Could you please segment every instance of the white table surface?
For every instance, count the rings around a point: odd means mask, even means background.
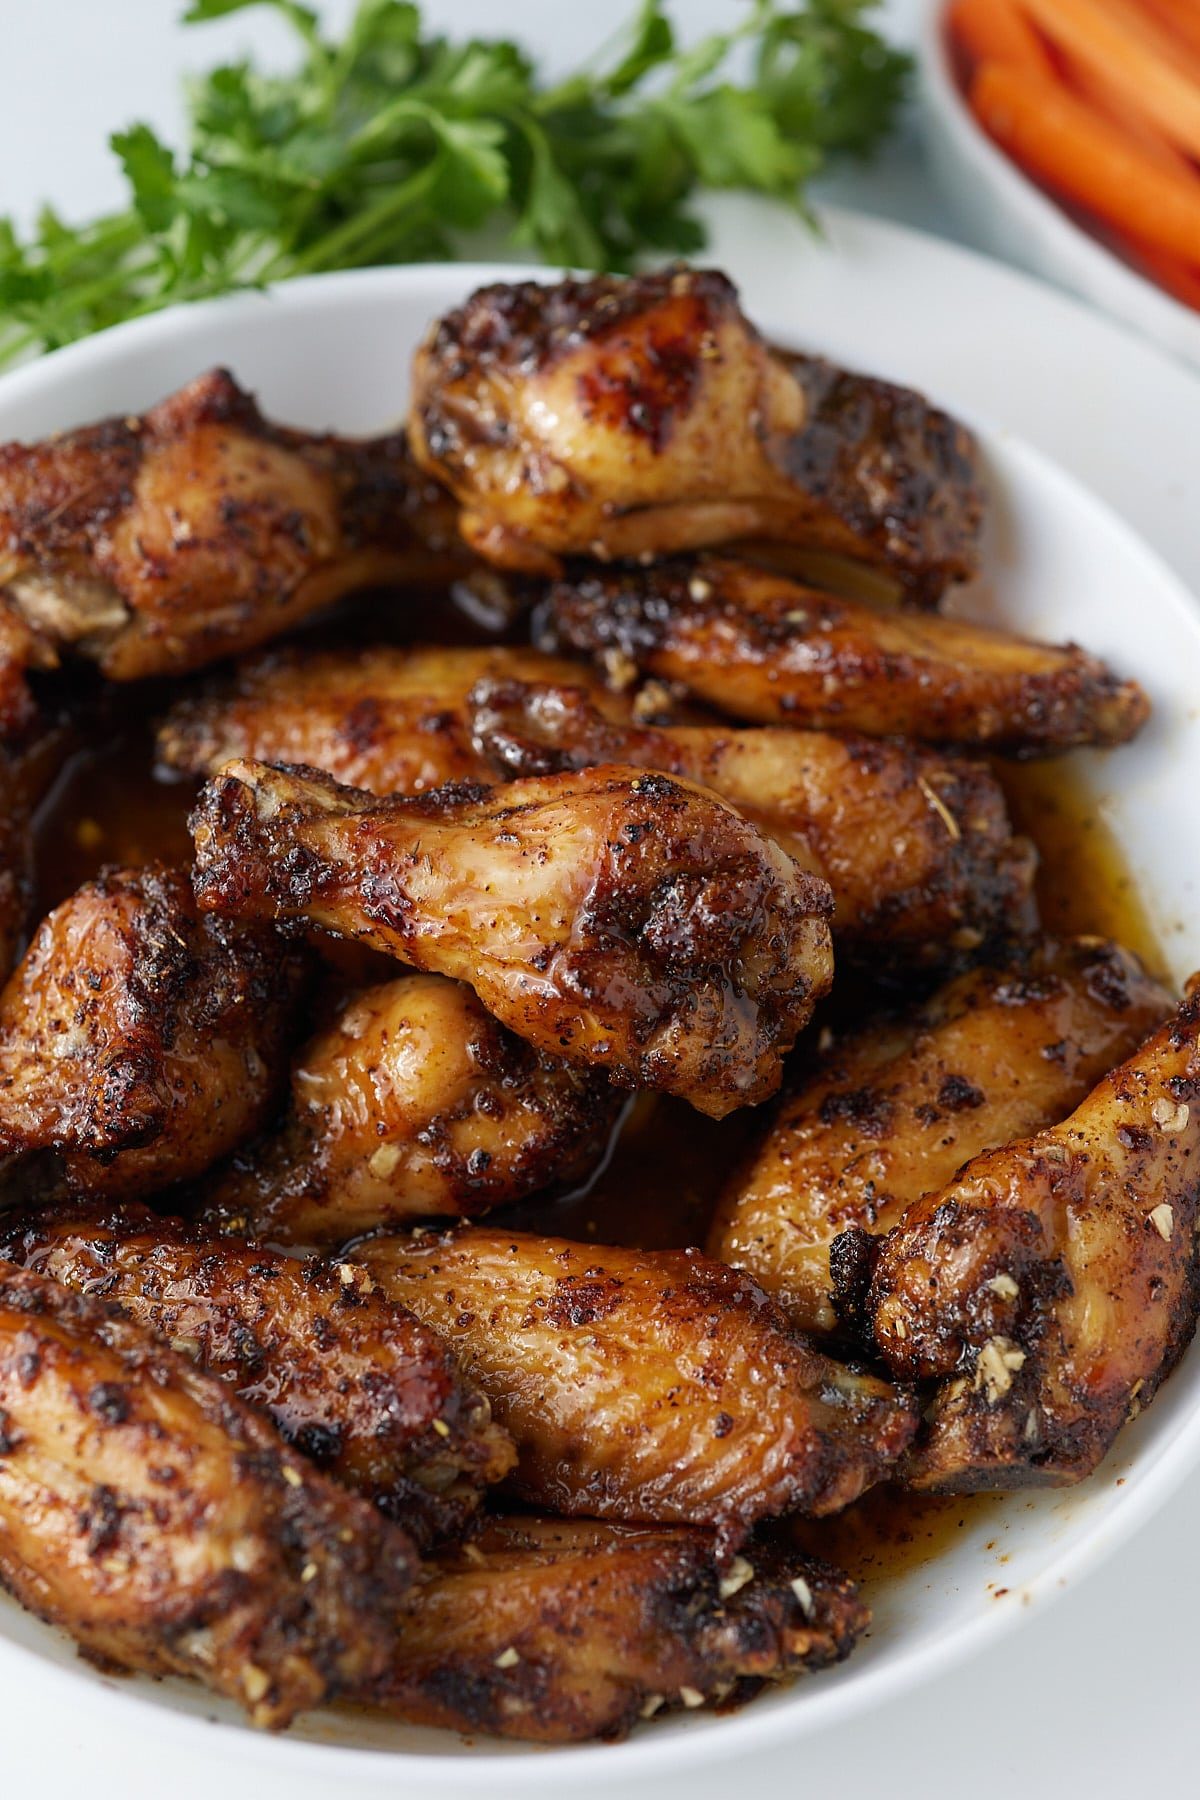
[[[806,1737],[796,1747],[688,1779],[689,1800],[732,1792],[891,1797],[896,1800],[1012,1800],[1013,1791],[1035,1799],[1078,1787],[1097,1800],[1161,1791],[1195,1792],[1197,1755],[1191,1693],[1200,1683],[1200,1559],[1194,1551],[1194,1514],[1200,1506],[1200,1477],[1094,1577],[939,1685],[882,1708],[846,1729]],[[183,0],[0,0],[5,29],[4,99],[0,109],[0,209],[28,220],[38,200],[48,196],[70,217],[116,202],[121,188],[104,147],[108,131],[140,117],[172,136],[180,130],[176,75],[183,67],[203,67],[248,45],[267,55],[283,41],[279,23],[264,15],[183,31],[176,22]],[[210,1800],[215,1779],[236,1800],[251,1790],[238,1779],[236,1755],[214,1735],[212,1760],[191,1768],[149,1763],[134,1743],[117,1749],[63,1716],[51,1742],[23,1734],[20,1713],[0,1692],[0,1794],[61,1800],[81,1792]],[[592,46],[592,20],[623,17],[633,0],[596,10],[563,0],[427,0],[425,13],[451,32],[508,30],[539,48],[552,69]],[[907,133],[878,167],[841,172],[821,190],[849,205],[962,239],[929,185],[914,138]],[[675,13],[691,31],[731,17],[734,0],[676,0]],[[1200,587],[1200,531],[1194,553],[1180,539],[1159,546]],[[894,0],[884,8],[893,32],[904,39],[921,0]],[[1153,420],[1135,415],[1132,426],[1151,456]],[[328,0],[321,10],[336,19],[350,11],[349,0]],[[273,1800],[270,1782],[259,1768],[252,1785],[264,1800]],[[625,1800],[638,1800],[639,1786],[622,1779]]]

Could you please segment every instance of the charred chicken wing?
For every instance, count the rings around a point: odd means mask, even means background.
[[[0,1220],[0,1258],[122,1307],[124,1311],[270,1415],[284,1439],[405,1525],[418,1543],[460,1531],[479,1503],[484,1484],[501,1479],[513,1462],[512,1448],[481,1394],[461,1383],[439,1338],[409,1312],[384,1298],[360,1269],[315,1260],[304,1263],[255,1247],[207,1239],[181,1223],[135,1205],[84,1213],[55,1209]]]
[[[243,1152],[219,1178],[208,1202],[209,1217],[240,1233],[288,1244],[333,1244],[376,1227],[432,1217],[476,1214],[547,1187],[582,1180],[606,1148],[623,1097],[602,1075],[542,1054],[492,1019],[470,988],[437,975],[411,974],[345,997],[330,1024],[301,1050],[292,1069],[290,1110],[281,1131]]]
[[[918,1011],[862,1029],[833,1047],[812,1076],[784,1098],[766,1134],[727,1187],[707,1241],[710,1254],[751,1274],[804,1330],[829,1334],[838,1327],[830,1267],[830,1244],[851,1225],[879,1235],[899,1223],[910,1203],[947,1183],[964,1161],[1059,1120],[1118,1059],[1130,1054],[1170,1009],[1169,997],[1129,955],[1110,943],[1083,941],[1041,945],[1008,966],[975,970],[951,983]]]
[[[109,871],[82,888],[47,917],[0,997],[0,1155],[8,1158],[7,1184],[116,1198],[140,1195],[198,1175],[262,1125],[278,1089],[301,976],[300,959],[272,932],[197,915],[189,879],[178,871]]]
[[[718,272],[675,269],[635,277],[488,286],[437,323],[416,355],[409,427],[414,454],[462,502],[462,534],[486,558],[506,566],[553,572],[561,555],[638,558],[756,536],[816,547],[883,567],[914,593],[930,597],[975,570],[982,509],[974,446],[966,431],[909,391],[770,349],[741,313],[735,288]]]
[[[1027,840],[1013,839],[1001,790],[987,768],[904,744],[785,729],[686,726],[652,727],[607,720],[579,686],[500,678],[482,680],[470,699],[476,742],[503,774],[529,776],[605,763],[636,764],[689,779],[723,797],[809,869],[829,880],[834,896],[833,925],[838,944],[877,968],[886,963],[901,968],[949,962],[1018,922],[1029,901],[1035,856]]]
[[[1047,646],[956,618],[908,613],[834,596],[749,564],[711,556],[698,561],[575,574],[552,585],[542,635],[545,646],[589,653],[622,672],[642,673],[677,683],[729,716],[758,723],[841,729],[876,736],[897,735],[1018,755],[1040,754],[1077,745],[1114,745],[1132,738],[1148,717],[1148,701],[1136,683],[1120,681],[1105,665],[1075,646]]]
[[[746,1698],[764,1683],[828,1666],[846,1657],[870,1621],[849,1580],[812,1558],[764,1544],[751,1544],[743,1556],[720,1558],[710,1533],[682,1528],[639,1528],[604,1522],[518,1516],[492,1519],[468,1545],[441,1553],[403,1602],[398,1649],[378,1697],[389,1712],[411,1722],[549,1743],[624,1737],[637,1722],[663,1712]]]
[[[451,507],[412,463],[403,434],[357,442],[271,426],[226,371],[205,374],[140,417],[114,419],[37,443],[0,446],[0,590],[41,642],[43,656],[66,647],[95,661],[109,678],[120,680],[187,670],[264,642],[353,589],[381,582],[423,582],[464,565]]]
[[[397,1606],[414,1573],[417,1558],[405,1532],[287,1448],[267,1418],[111,1307],[28,1271],[0,1267],[0,1579],[31,1611],[69,1631],[87,1655],[119,1669],[189,1675],[242,1704],[256,1724],[275,1728],[340,1692],[359,1693],[381,1677],[393,1651]]]
[[[451,1234],[367,1238],[352,1253],[385,1291],[443,1334],[518,1445],[519,1460],[512,1484],[526,1501],[561,1513],[641,1522],[716,1525],[735,1537],[759,1519],[797,1509],[817,1515],[838,1510],[884,1474],[910,1440],[917,1417],[910,1401],[883,1381],[853,1372],[807,1347],[752,1281],[694,1252],[596,1248],[527,1234],[468,1227]]]
[[[779,1084],[782,1057],[831,981],[830,891],[716,797],[688,783],[617,766],[510,784],[500,789],[446,788],[417,799],[378,801],[315,773],[233,762],[204,789],[193,818],[201,906],[255,919],[306,920],[424,968],[468,981],[490,1013],[541,1052],[608,1073],[617,1083],[666,1089],[715,1117],[767,1097]]]
[[[1097,1467],[1126,1418],[1147,1404],[1195,1331],[1197,1298],[1196,1217],[1200,1178],[1200,989],[1194,980],[1190,996],[1140,1050],[1105,1077],[1063,1124],[974,1158],[951,1183],[917,1201],[881,1243],[863,1309],[877,1349],[898,1376],[940,1382],[905,1477],[918,1487],[958,1490],[1078,1481]]]

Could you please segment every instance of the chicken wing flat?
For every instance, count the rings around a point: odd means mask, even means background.
[[[982,1152],[1057,1122],[1170,1012],[1170,998],[1130,955],[1110,943],[1087,939],[1041,944],[1005,967],[981,968],[952,981],[915,1013],[864,1028],[833,1047],[814,1073],[782,1101],[767,1132],[725,1190],[708,1239],[709,1254],[754,1276],[802,1330],[831,1334],[838,1325],[830,1266],[830,1244],[851,1226],[880,1235],[899,1223],[911,1202],[949,1182],[961,1165]]]
[[[1079,745],[1112,745],[1130,740],[1149,716],[1145,694],[1076,646],[1048,646],[955,618],[902,612],[828,594],[749,564],[709,556],[698,561],[575,573],[551,586],[542,637],[547,648],[566,648],[681,685],[728,716],[758,723],[843,729],[871,736],[897,735],[1018,755],[1040,754]]]
[[[821,360],[774,352],[743,317],[734,286],[717,272],[673,269],[635,277],[487,286],[435,325],[416,355],[409,427],[414,455],[462,501],[462,533],[479,553],[501,565],[553,573],[560,556],[634,557],[665,554],[754,536],[814,546],[881,566],[917,595],[931,597],[976,569],[982,506],[975,449],[969,433],[914,393],[834,368]]]
[[[834,895],[833,927],[839,947],[880,964],[937,966],[1016,926],[1029,905],[1036,855],[1026,839],[1014,839],[1001,789],[986,767],[909,745],[782,728],[656,727],[611,721],[579,686],[499,678],[481,680],[470,699],[476,742],[502,773],[523,777],[606,763],[637,765],[684,777],[719,794],[809,869],[828,880]]]
[[[525,1501],[560,1513],[630,1521],[718,1526],[735,1538],[760,1519],[795,1509],[818,1515],[842,1509],[885,1473],[912,1437],[916,1416],[911,1400],[875,1377],[855,1373],[806,1346],[752,1281],[692,1251],[646,1251],[575,1244],[559,1239],[469,1226],[451,1234],[367,1238],[352,1253],[384,1290],[443,1335],[517,1443],[519,1461],[511,1483]]]
[[[189,1675],[242,1704],[256,1724],[277,1728],[338,1692],[358,1693],[382,1675],[394,1645],[396,1608],[415,1571],[416,1555],[405,1533],[362,1499],[342,1489],[285,1446],[268,1420],[112,1308],[27,1271],[0,1270],[0,1580],[33,1612],[68,1631],[90,1657],[123,1670]]]
[[[470,988],[437,975],[412,974],[344,997],[330,1023],[299,1052],[291,1073],[291,1107],[281,1130],[241,1153],[217,1177],[207,1203],[207,1217],[224,1229],[284,1244],[332,1245],[375,1228],[442,1216],[474,1215],[544,1189],[582,1181],[604,1153],[624,1098],[600,1072],[580,1068],[538,1052],[493,1019]]]
[[[405,1309],[385,1299],[359,1268],[314,1260],[304,1263],[252,1246],[210,1240],[181,1223],[135,1205],[87,1212],[53,1209],[0,1219],[0,1258],[82,1292],[119,1304],[123,1311],[270,1415],[285,1440],[404,1525],[419,1544],[460,1532],[479,1504],[484,1485],[502,1478],[514,1461],[511,1443],[491,1419],[488,1401],[460,1380],[440,1339]]]
[[[415,966],[468,981],[490,1013],[542,1052],[607,1073],[620,1084],[665,1089],[715,1117],[767,1097],[779,1084],[783,1057],[832,979],[829,890],[722,802],[692,784],[617,766],[487,788],[446,788],[416,799],[378,801],[315,773],[233,761],[203,790],[193,818],[197,896],[203,907],[258,919],[305,920],[383,950]]]
[[[475,749],[466,710],[467,697],[478,682],[490,678],[581,682],[607,717],[628,717],[629,702],[609,691],[586,667],[524,647],[379,647],[314,654],[287,648],[259,655],[240,665],[232,689],[185,698],[175,703],[158,735],[158,758],[164,768],[209,777],[233,757],[321,768],[341,782],[380,795],[414,795],[451,782],[492,780],[491,764]]]
[[[7,1184],[118,1198],[144,1194],[197,1175],[262,1125],[278,1090],[301,977],[301,960],[274,933],[197,915],[189,880],[182,872],[150,868],[138,871],[109,871],[77,892],[47,917],[0,997],[0,1156],[8,1157]]]
[[[0,446],[0,588],[50,653],[65,646],[94,660],[108,677],[121,680],[191,669],[272,638],[349,591],[380,582],[425,582],[464,566],[451,508],[411,461],[403,435],[355,441],[273,427],[225,370],[205,374],[140,417],[113,419],[35,444]]]
[[[974,1158],[951,1183],[916,1202],[881,1243],[865,1301],[865,1316],[879,1353],[900,1376],[940,1382],[905,1475],[917,1487],[958,1490],[1076,1482],[1096,1469],[1126,1418],[1148,1403],[1194,1333],[1197,1307],[1196,1211],[1200,1180],[1200,986],[1194,979],[1190,996],[1134,1056],[1107,1075],[1063,1124]]]
[[[764,1683],[829,1666],[847,1656],[869,1624],[869,1614],[847,1577],[797,1552],[755,1543],[744,1557],[720,1560],[712,1535],[698,1530],[638,1528],[602,1522],[518,1516],[490,1520],[468,1546],[445,1551],[403,1600],[398,1650],[377,1697],[386,1710],[410,1722],[548,1743],[622,1738],[643,1718],[751,1697]]]

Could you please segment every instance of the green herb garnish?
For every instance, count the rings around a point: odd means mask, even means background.
[[[800,7],[750,0],[737,27],[681,50],[661,0],[644,0],[616,52],[553,86],[545,86],[523,50],[506,40],[451,41],[423,34],[419,7],[396,0],[362,0],[342,40],[326,39],[313,12],[295,0],[193,0],[186,21],[196,24],[264,3],[283,13],[297,34],[300,56],[294,73],[265,74],[244,60],[216,69],[190,89],[190,147],[181,157],[141,123],[111,137],[131,190],[128,209],[76,227],[46,208],[27,241],[0,218],[0,364],[34,348],[51,348],[164,306],[317,271],[454,256],[461,236],[496,220],[508,238],[553,264],[626,269],[645,253],[694,253],[706,239],[689,203],[700,188],[742,189],[770,195],[802,211],[805,185],[830,151],[866,152],[886,134],[902,95],[909,63],[862,23],[875,0],[809,0]],[[740,55],[751,79],[740,86],[728,71]]]

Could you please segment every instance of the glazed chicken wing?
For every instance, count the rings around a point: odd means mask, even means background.
[[[374,794],[418,794],[446,783],[493,779],[491,767],[474,747],[466,699],[478,681],[490,678],[581,682],[607,717],[629,717],[629,701],[612,693],[585,667],[526,647],[377,647],[321,653],[282,649],[250,659],[239,667],[233,687],[176,701],[158,735],[159,763],[173,771],[210,777],[231,758],[314,767]]]
[[[759,723],[843,729],[873,736],[898,735],[1019,755],[1041,754],[1078,745],[1114,745],[1132,738],[1148,717],[1148,701],[1136,683],[1120,681],[1104,664],[1073,645],[1052,647],[945,615],[919,615],[834,596],[749,564],[713,558],[574,575],[551,586],[543,632],[545,646],[589,653],[620,672],[674,681],[730,717]]]
[[[468,1545],[443,1552],[403,1602],[398,1649],[378,1699],[389,1712],[410,1722],[548,1743],[623,1738],[641,1718],[747,1698],[767,1682],[826,1667],[846,1657],[869,1624],[869,1614],[847,1578],[810,1557],[756,1543],[742,1556],[721,1560],[711,1534],[684,1528],[639,1528],[604,1522],[516,1516],[490,1520]]]
[[[1145,1045],[1104,1079],[1063,1124],[974,1158],[951,1183],[917,1201],[880,1245],[863,1313],[880,1354],[900,1377],[940,1382],[905,1477],[917,1487],[958,1490],[1078,1481],[1098,1466],[1125,1419],[1148,1403],[1194,1333],[1197,1307],[1196,1218],[1200,1179],[1200,985],[1193,981],[1191,995]]]
[[[445,788],[418,799],[377,801],[315,773],[233,762],[204,789],[193,818],[198,899],[205,908],[260,919],[306,920],[472,986],[489,1012],[541,1052],[608,1073],[617,1083],[665,1089],[716,1117],[765,1098],[779,1085],[782,1058],[832,979],[828,889],[716,798],[690,784],[617,766],[512,784],[499,790]]]
[[[301,979],[302,962],[273,932],[197,915],[190,883],[182,872],[152,868],[137,871],[108,871],[50,913],[0,997],[0,1156],[8,1157],[7,1186],[118,1197],[142,1195],[197,1175],[262,1125],[278,1089]]]
[[[417,1543],[460,1532],[479,1504],[484,1484],[501,1479],[515,1459],[483,1396],[460,1381],[439,1338],[405,1309],[385,1299],[360,1269],[315,1260],[304,1263],[248,1245],[208,1240],[183,1224],[135,1205],[87,1212],[55,1209],[0,1219],[0,1257],[72,1288],[119,1304],[124,1312],[269,1414],[285,1440],[403,1524]]]
[[[467,561],[444,496],[414,467],[403,434],[362,441],[316,436],[270,425],[227,372],[215,369],[140,416],[110,420],[34,444],[0,445],[0,589],[49,654],[66,647],[94,660],[108,677],[121,680],[191,669],[270,639],[351,590],[382,582],[425,582],[460,570]]]
[[[579,686],[489,677],[472,692],[471,707],[477,744],[503,774],[529,776],[605,763],[636,764],[688,779],[720,795],[833,888],[833,929],[840,949],[859,954],[876,971],[884,962],[900,970],[948,963],[1018,923],[1029,902],[1036,857],[1027,840],[1013,838],[1001,788],[986,767],[908,745],[786,729],[620,724],[605,718]]]
[[[473,1215],[548,1187],[582,1181],[605,1150],[623,1098],[604,1075],[538,1052],[492,1018],[469,987],[436,975],[411,974],[345,997],[329,1025],[300,1050],[292,1069],[290,1110],[280,1131],[243,1152],[217,1178],[206,1205],[209,1220],[237,1233],[287,1244],[331,1245],[374,1228],[430,1217]]]
[[[818,1515],[839,1510],[885,1474],[912,1436],[916,1417],[911,1401],[884,1382],[843,1367],[806,1346],[752,1281],[692,1251],[645,1251],[575,1244],[559,1239],[469,1226],[451,1234],[367,1238],[352,1253],[385,1291],[443,1334],[517,1443],[519,1459],[512,1485],[526,1502],[565,1514],[642,1522],[714,1525],[735,1538],[760,1519],[794,1509]]]
[[[409,427],[414,454],[462,502],[462,533],[479,553],[505,566],[554,572],[560,556],[639,557],[758,537],[817,547],[883,567],[914,594],[931,597],[976,568],[982,507],[974,444],[966,431],[912,392],[839,370],[820,360],[773,351],[741,314],[735,288],[718,272],[675,269],[640,276],[485,287],[435,325],[416,356]]]
[[[276,1728],[340,1692],[359,1693],[382,1675],[394,1647],[396,1610],[417,1562],[406,1533],[288,1449],[268,1420],[113,1308],[32,1273],[0,1267],[0,1579],[32,1612],[66,1629],[88,1655],[118,1669],[189,1675],[242,1704],[257,1724]]]
[[[962,1164],[981,1152],[1058,1121],[1120,1059],[1129,1054],[1170,1010],[1169,996],[1129,955],[1111,944],[1085,939],[1060,945],[1044,943],[1007,966],[976,970],[947,985],[917,1012],[866,1027],[834,1046],[812,1075],[783,1100],[765,1135],[727,1186],[707,1240],[710,1254],[751,1274],[804,1330],[830,1334],[839,1326],[830,1268],[830,1245],[849,1226],[879,1235],[899,1223],[910,1203],[948,1182]]]

